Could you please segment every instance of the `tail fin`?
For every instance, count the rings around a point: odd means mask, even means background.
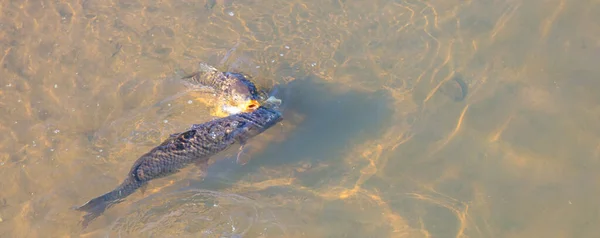
[[[84,229],[95,219],[104,213],[104,211],[114,205],[124,201],[124,198],[130,195],[143,185],[143,182],[134,181],[136,179],[128,178],[118,187],[112,191],[100,196],[93,199],[89,201],[83,205],[78,207],[73,207],[74,210],[82,211],[88,213],[83,216],[83,220],[81,222],[82,228]]]

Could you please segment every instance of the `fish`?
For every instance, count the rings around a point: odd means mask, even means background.
[[[446,82],[442,85],[440,87],[438,90],[442,93],[446,95],[456,102],[458,102],[462,101],[467,97],[469,88],[467,84],[464,80],[462,75],[456,73],[453,78],[452,78]]]
[[[282,113],[276,109],[259,106],[256,110],[214,119],[205,123],[192,125],[187,131],[172,134],[159,145],[137,159],[133,164],[127,176],[120,185],[111,191],[93,199],[78,207],[73,207],[76,211],[86,212],[81,223],[84,230],[91,222],[112,206],[121,202],[139,189],[143,192],[151,180],[166,177],[175,173],[191,164],[195,164],[201,168],[207,165],[209,158],[229,148],[235,144],[245,145],[248,140],[262,133],[283,120]]]
[[[209,88],[217,98],[217,110],[212,113],[217,116],[226,116],[244,112],[250,112],[257,109],[266,98],[266,91],[259,90],[255,84],[248,76],[242,73],[232,72],[223,72],[208,64],[201,62],[199,65],[198,70],[190,74],[185,75],[181,78],[186,82],[188,86],[195,87],[202,87]]]

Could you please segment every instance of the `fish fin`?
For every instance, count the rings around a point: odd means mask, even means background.
[[[208,160],[203,159],[201,160],[197,160],[193,161],[193,163],[199,170],[198,174],[198,178],[202,180],[204,179],[209,166],[208,161]]]
[[[181,76],[181,78],[185,79],[186,78],[190,78],[198,74],[203,73],[207,73],[211,74],[215,73],[219,73],[219,70],[212,66],[204,62],[199,62],[201,63],[198,63],[198,70],[190,74],[185,73],[185,71],[181,70],[177,70],[176,73]]]
[[[214,67],[204,62],[200,62],[198,65],[198,69],[200,72],[211,73],[216,73],[220,72]]]
[[[273,96],[271,96],[263,102],[263,105],[268,108],[278,109],[281,104],[282,104],[282,100],[277,98]]]
[[[139,189],[139,190],[143,196],[146,192],[148,187],[148,183],[146,183],[142,185],[141,186]]]
[[[210,88],[215,89],[219,87],[220,83],[225,77],[224,73],[216,69],[216,68],[205,63],[199,63],[197,71],[189,75],[182,78],[186,83],[189,87],[196,88]]]
[[[182,79],[187,80],[185,79],[189,79],[200,73],[200,72],[197,71],[192,73],[188,73],[182,72],[177,75]]]
[[[125,200],[122,198],[110,198],[108,194],[95,198],[80,206],[75,206],[70,209],[85,212],[87,213],[81,218],[83,218],[79,223],[83,229],[87,228],[90,223],[98,217],[103,214],[105,210],[114,205],[122,202]]]
[[[168,138],[167,138],[160,144],[157,146],[165,146],[173,142],[174,139],[182,133],[172,133],[174,134],[170,134]]]
[[[187,77],[190,75],[187,73],[182,69],[176,69],[174,73],[175,73],[175,76],[182,79]]]
[[[236,159],[237,164],[241,165],[245,165],[246,164],[250,161],[251,157],[245,153],[247,150],[248,146],[246,144],[242,144],[244,145],[241,145],[237,154]]]
[[[175,70],[175,76],[180,79],[188,81],[187,79],[189,79],[200,73],[199,71],[195,71],[191,73],[189,73],[184,70],[180,68],[179,68]]]
[[[207,167],[208,169],[208,164],[206,159],[200,159],[202,160],[197,160],[193,161],[193,164],[198,168],[203,171],[206,171]]]
[[[79,223],[82,225],[82,229],[84,229],[95,219],[104,213],[110,207],[124,201],[126,197],[130,195],[146,183],[134,180],[131,178],[127,178],[117,188],[111,191],[100,196],[90,200],[84,204],[77,207],[73,207],[73,209],[79,211],[88,213],[83,216],[83,220]]]
[[[202,128],[203,126],[203,124],[192,124],[192,125],[189,130],[197,130]]]

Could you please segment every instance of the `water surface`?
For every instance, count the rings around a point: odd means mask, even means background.
[[[5,1],[0,4],[0,221],[0,237],[468,237],[595,237],[599,232],[600,157],[599,96],[600,80],[600,3],[596,1],[528,1],[518,0],[454,1],[283,1],[221,0],[123,1],[90,0],[78,1]],[[285,121],[249,143],[250,162],[242,166],[234,163],[235,148],[222,154],[203,178],[196,167],[167,178],[153,181],[145,194],[137,193],[109,210],[82,232],[78,223],[82,214],[69,209],[116,187],[135,160],[170,135],[212,118],[198,93],[185,93],[185,86],[176,79],[179,71],[192,72],[199,61],[252,75],[260,86],[281,85],[285,104]]]

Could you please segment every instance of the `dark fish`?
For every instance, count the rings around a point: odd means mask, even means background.
[[[222,118],[218,118],[202,124],[195,124],[189,130],[182,133],[173,134],[158,146],[140,157],[133,165],[126,179],[116,188],[110,192],[89,201],[83,205],[74,209],[87,212],[82,222],[83,228],[87,227],[89,223],[102,214],[106,209],[122,201],[138,189],[144,190],[149,181],[176,173],[193,162],[199,166],[207,164],[209,157],[225,150],[237,142],[243,146],[247,140],[260,134],[282,120],[282,116],[279,111],[261,106],[253,112],[237,114]]]
[[[212,89],[217,97],[222,101],[221,110],[229,115],[244,112],[249,112],[254,110],[261,105],[261,101],[265,100],[265,93],[258,90],[254,83],[244,74],[231,72],[222,72],[211,66],[200,62],[198,71],[183,77],[190,86],[194,86],[207,87]]]
[[[456,74],[452,79],[443,84],[441,88],[440,89],[441,92],[452,98],[455,102],[463,101],[466,97],[468,93],[468,87],[462,76],[460,74]]]

